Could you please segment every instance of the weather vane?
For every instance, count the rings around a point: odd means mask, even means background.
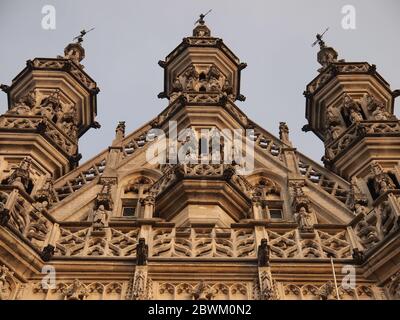
[[[317,34],[316,37],[317,39],[312,45],[313,48],[317,43],[322,47],[326,46],[325,45],[325,43],[322,39],[322,38],[324,35],[329,29],[329,28],[330,27],[326,28],[324,32],[321,34]]]
[[[78,43],[81,43],[83,40],[83,38],[86,34],[95,29],[96,28],[91,28],[91,30],[90,28],[87,32],[84,28],[81,32],[80,30],[80,35],[73,38],[73,40],[77,40]]]
[[[213,10],[211,9],[204,14],[200,14],[200,18],[193,24],[201,23],[199,24],[204,24],[204,20],[205,16],[206,16]]]

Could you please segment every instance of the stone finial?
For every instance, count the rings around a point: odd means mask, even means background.
[[[317,34],[316,37],[317,40],[311,45],[314,46],[319,43],[320,50],[317,55],[317,59],[318,61],[322,66],[322,68],[318,69],[318,72],[323,72],[327,67],[333,63],[339,62],[343,62],[345,60],[338,60],[338,55],[337,51],[333,48],[325,45],[327,44],[323,40],[323,35],[327,32],[329,28],[328,28],[321,34]]]
[[[73,62],[79,67],[83,68],[83,66],[80,62],[85,58],[85,50],[80,43],[70,43],[65,47],[64,52],[64,57],[65,59],[69,59]]]
[[[204,20],[205,16],[211,12],[211,10],[210,10],[205,14],[200,14],[199,19],[194,23],[197,24],[197,25],[193,31],[193,37],[210,37],[211,35],[210,29],[205,25],[205,21]]]
[[[119,122],[115,130],[116,134],[115,139],[118,140],[122,140],[125,136],[125,121],[119,121]]]
[[[281,140],[285,143],[286,143],[290,144],[289,133],[289,128],[286,122],[280,122],[279,127],[279,136],[280,140]]]

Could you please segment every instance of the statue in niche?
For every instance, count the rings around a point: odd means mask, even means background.
[[[371,172],[373,176],[374,180],[374,188],[376,193],[380,195],[392,189],[396,189],[396,187],[389,175],[383,171],[383,169],[379,163],[375,162],[374,161],[371,165]]]
[[[213,291],[205,285],[204,281],[201,281],[198,285],[193,291],[192,295],[195,301],[196,300],[211,300],[214,295]]]
[[[379,242],[379,238],[375,227],[368,224],[365,220],[361,220],[358,224],[357,226],[358,232],[358,236],[363,240],[364,244],[373,244]]]
[[[331,124],[333,125],[328,125],[327,134],[328,132],[328,138],[332,139],[336,139],[340,136],[342,129],[340,126]]]
[[[333,108],[334,107],[330,106],[326,109],[326,122],[329,123],[333,123],[337,118],[337,117],[334,113]]]
[[[10,176],[5,180],[7,184],[20,187],[23,190],[29,193],[31,191],[29,190],[32,185],[32,180],[30,176],[30,169],[32,162],[31,158],[27,157],[25,157],[21,162],[14,170]]]
[[[54,187],[52,178],[47,178],[45,182],[41,188],[37,191],[34,197],[36,202],[35,204],[36,206],[39,210],[43,210],[48,209],[51,204],[55,201]]]
[[[141,265],[142,266],[147,264],[148,252],[148,246],[145,242],[145,240],[144,238],[140,238],[136,248],[137,255],[136,253],[137,261],[137,265]]]
[[[173,82],[172,87],[172,91],[175,92],[181,92],[183,91],[183,87],[181,82],[178,76],[177,76]]]
[[[64,295],[66,300],[84,300],[88,295],[88,291],[82,282],[77,279],[75,279],[69,288],[64,291]]]
[[[352,109],[351,108],[349,117],[351,122],[354,123],[360,122],[363,121],[363,118],[360,112],[354,109]]]
[[[109,209],[108,211],[102,203],[94,212],[93,217],[93,229],[96,230],[101,230],[106,227],[108,227],[108,223],[110,215]]]
[[[37,115],[41,115],[52,121],[58,126],[61,124],[62,115],[63,115],[61,102],[60,101],[60,92],[57,88],[56,90],[46,97],[41,100],[40,104],[36,110],[35,109],[35,114]]]
[[[65,121],[71,122],[76,124],[78,121],[77,116],[77,112],[76,108],[74,104],[65,104],[62,109],[63,115],[62,114],[62,119]]]
[[[354,207],[354,210],[356,215],[363,214],[367,214],[367,210],[365,206],[361,204],[357,203],[356,203]]]
[[[389,292],[393,298],[398,299],[400,299],[400,272],[397,272],[397,273],[390,277],[390,280],[388,285],[389,291]]]
[[[350,96],[346,94],[344,97],[343,104],[344,110],[348,117],[351,123],[357,123],[364,120],[362,115],[360,111],[360,108],[357,102],[354,101]]]
[[[7,113],[11,114],[20,115],[25,115],[23,116],[30,115],[34,115],[34,113],[31,108],[34,108],[36,104],[37,95],[35,90],[31,90],[25,95],[18,99],[18,100],[14,105]]]
[[[366,209],[365,207],[368,203],[367,197],[365,196],[359,187],[357,183],[357,178],[353,176],[351,179],[350,190],[349,194],[348,195],[348,202],[349,206],[355,213],[357,215],[364,212]]]
[[[10,285],[7,279],[8,277],[12,277],[14,273],[10,271],[7,267],[3,265],[0,269],[0,301],[2,300],[6,300],[10,298],[11,290]]]
[[[374,111],[372,113],[374,120],[383,121],[392,120],[393,116],[387,111],[383,105],[378,105]]]
[[[219,78],[220,80],[220,73],[216,67],[212,66],[209,71],[208,74],[208,86],[210,91],[219,91],[221,88]]]
[[[321,287],[319,291],[319,295],[321,300],[331,300],[333,297],[334,290],[334,286],[332,282],[330,281],[329,281]]]
[[[309,211],[308,213],[307,209],[303,206],[302,205],[297,213],[295,213],[295,218],[299,226],[300,230],[302,230],[308,232],[313,230],[313,222],[312,215]]]
[[[258,266],[261,267],[265,267],[269,266],[270,256],[270,250],[267,239],[263,239],[262,238],[261,243],[258,248]]]
[[[367,94],[365,99],[367,108],[371,113],[374,120],[381,121],[392,120],[396,120],[396,116],[392,114],[386,110],[385,105],[382,101],[380,101],[373,96],[369,94]]]
[[[186,80],[186,85],[185,90],[188,91],[194,91],[196,86],[196,82],[197,82],[199,76],[194,66],[191,66],[185,71],[184,76]]]
[[[222,91],[226,93],[227,95],[231,95],[233,93],[233,89],[228,79],[226,79],[223,86]]]
[[[76,125],[72,122],[68,122],[64,121],[61,126],[61,128],[65,133],[68,136],[73,140],[76,140],[77,138],[77,129]]]

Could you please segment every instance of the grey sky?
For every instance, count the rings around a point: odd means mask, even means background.
[[[244,102],[238,102],[238,106],[252,119],[270,132],[277,134],[279,121],[286,121],[291,131],[291,139],[298,149],[318,162],[323,154],[322,143],[311,133],[302,133],[301,128],[305,123],[305,99],[302,94],[306,86],[317,74],[316,47],[311,47],[315,34],[330,26],[325,41],[339,52],[339,57],[351,61],[366,61],[376,64],[378,72],[391,84],[392,89],[400,88],[400,43],[399,39],[400,23],[400,1],[396,0],[336,0],[280,0],[270,1],[194,0],[100,1],[90,0],[78,1],[0,0],[0,83],[10,84],[12,79],[23,69],[26,60],[36,57],[53,57],[63,53],[63,49],[82,28],[97,28],[85,38],[86,57],[83,62],[86,72],[97,81],[101,91],[98,97],[98,121],[103,125],[100,130],[91,129],[80,141],[80,149],[85,161],[111,144],[117,122],[125,119],[129,133],[156,115],[167,105],[167,100],[160,100],[156,97],[163,87],[163,70],[156,64],[180,43],[182,38],[191,34],[194,22],[200,13],[212,8],[212,13],[205,19],[213,35],[220,37],[241,60],[248,63],[248,67],[242,72],[242,92],[248,99]],[[41,9],[46,3],[56,7],[56,30],[50,31],[41,29]],[[341,26],[341,7],[347,3],[356,7],[356,30],[344,30]],[[0,97],[0,112],[4,113],[6,109],[6,96],[3,92]],[[397,112],[400,104],[398,100],[396,106]]]

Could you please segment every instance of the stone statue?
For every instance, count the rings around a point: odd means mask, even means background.
[[[148,246],[145,242],[145,240],[144,238],[140,238],[136,248],[136,253],[137,265],[141,265],[139,266],[145,265],[147,264],[148,252]]]
[[[340,126],[336,125],[329,125],[328,128],[328,133],[330,138],[335,139],[339,137],[341,133],[342,130]]]
[[[204,281],[201,281],[198,285],[193,291],[192,295],[195,301],[196,300],[211,300],[214,295],[213,291],[205,285]]]
[[[357,183],[357,178],[353,176],[351,180],[350,189],[350,191],[348,195],[348,204],[349,206],[355,213],[357,215],[361,213],[365,213],[366,209],[365,207],[368,203],[367,197],[362,192]]]
[[[125,136],[125,121],[120,121],[117,126],[115,131],[116,135],[115,136],[115,140],[122,140]]]
[[[184,73],[184,77],[186,81],[185,91],[191,91],[195,90],[196,83],[198,79],[198,74],[194,66],[190,66]]]
[[[265,267],[269,266],[270,262],[270,250],[267,239],[262,239],[257,251],[258,255],[258,266],[261,267]]]
[[[387,112],[383,105],[378,105],[374,111],[373,110],[372,115],[374,119],[375,120],[382,121],[391,120],[392,116],[389,112]]]
[[[232,94],[233,93],[233,89],[228,79],[226,79],[223,86],[222,91],[226,93],[228,96]]]
[[[375,192],[380,195],[388,191],[389,190],[396,189],[396,187],[394,183],[388,174],[383,171],[383,169],[379,163],[375,162],[374,161],[371,165],[371,174],[373,175]]]
[[[312,231],[313,227],[312,214],[306,210],[306,209],[303,205],[295,215],[295,217],[300,229],[304,231]]]
[[[390,279],[388,286],[389,292],[394,299],[399,300],[400,298],[400,271],[391,276]]]
[[[337,124],[338,122],[338,118],[335,114],[334,112],[334,108],[331,106],[329,106],[326,110],[326,123],[329,124]]]
[[[333,282],[329,281],[321,287],[319,291],[319,295],[321,300],[331,300],[333,296],[334,288]]]
[[[284,122],[280,122],[279,127],[279,136],[282,141],[286,143],[290,143],[289,136],[289,129],[286,123]]]
[[[34,115],[33,110],[31,110],[35,107],[37,99],[37,95],[35,90],[32,90],[20,98],[18,100],[14,105],[7,113],[10,114],[23,115],[25,116],[30,115]]]
[[[343,102],[343,106],[345,113],[347,113],[349,119],[351,123],[356,123],[364,120],[360,110],[360,108],[359,104],[355,101],[348,95],[346,94],[344,97]]]
[[[111,213],[107,210],[106,210],[104,205],[102,203],[95,211],[93,217],[93,229],[97,230],[101,229],[100,230],[106,227],[108,227],[108,222],[110,214]]]
[[[351,109],[350,112],[350,121],[353,123],[359,122],[363,121],[363,118],[360,112],[356,111],[355,109]]]
[[[13,276],[13,272],[10,272],[10,271],[6,266],[2,265],[0,269],[0,301],[2,300],[6,300],[10,298],[10,293],[11,295],[9,284],[7,278],[7,277],[11,277]]]
[[[77,279],[75,279],[71,285],[71,286],[67,288],[64,292],[64,296],[66,300],[84,300],[88,295],[88,291],[82,282]]]
[[[26,192],[30,192],[30,190],[29,189],[32,183],[32,179],[30,177],[30,167],[32,163],[32,162],[31,158],[27,157],[25,157],[18,166],[19,167],[14,168],[14,170],[10,176],[6,179],[6,183],[10,185],[17,186],[19,187]]]
[[[371,245],[376,243],[380,240],[379,239],[377,232],[376,227],[373,226],[368,224],[365,220],[361,220],[358,224],[357,227],[358,231],[358,235],[363,242],[364,245]]]
[[[178,76],[177,76],[173,82],[172,87],[172,91],[175,92],[181,92],[183,91],[183,87],[181,82]]]

